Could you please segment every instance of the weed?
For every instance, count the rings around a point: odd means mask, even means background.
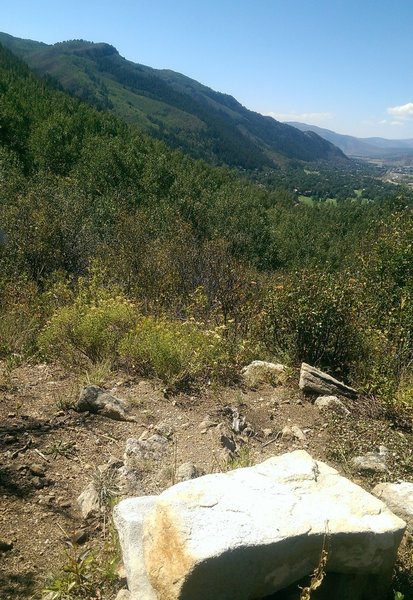
[[[51,600],[67,600],[78,597],[90,597],[94,587],[94,577],[96,564],[96,555],[89,550],[84,551],[80,551],[77,545],[71,542],[66,542],[67,546],[65,553],[66,561],[63,567],[63,571],[60,575],[55,577],[45,588],[43,592],[51,593]]]
[[[45,453],[52,456],[53,459],[55,459],[59,456],[62,456],[68,459],[74,455],[76,447],[76,442],[66,442],[66,443],[60,440],[55,442],[45,450]]]
[[[89,550],[81,550],[74,542],[66,541],[65,563],[60,573],[50,580],[42,592],[50,594],[50,600],[72,600],[80,598],[87,599],[108,597],[102,592],[108,588],[115,588],[116,580],[118,579],[117,568],[120,561],[120,547],[115,530],[112,525],[109,529],[109,535],[101,549]]]
[[[66,412],[73,409],[80,391],[78,384],[73,384],[69,390],[61,390],[54,394],[54,403],[57,409]]]
[[[89,368],[85,371],[84,376],[81,381],[83,385],[96,385],[101,387],[107,382],[111,375],[112,371],[112,359],[107,358],[94,363],[92,363]]]
[[[118,481],[118,475],[116,469],[115,469],[109,467],[104,469],[96,469],[93,474],[92,477],[93,484],[99,497],[99,505],[103,512],[107,512],[112,505],[112,503],[120,493]]]
[[[235,469],[248,467],[253,466],[255,462],[251,454],[250,446],[246,444],[241,446],[236,456],[228,459],[227,464],[227,468],[224,470],[231,470]]]
[[[310,585],[302,588],[300,595],[300,600],[311,600],[311,594],[321,586],[323,581],[326,574],[326,566],[328,558],[328,552],[326,543],[328,538],[326,533],[323,540],[323,545],[318,564],[315,569],[311,577],[310,581]]]

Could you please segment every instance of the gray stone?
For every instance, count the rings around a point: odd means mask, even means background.
[[[413,531],[413,483],[411,482],[403,481],[399,483],[380,483],[373,488],[372,493],[379,498],[398,516],[407,522],[409,530]]]
[[[340,577],[331,599],[382,600],[386,597],[398,548],[405,528],[405,523],[390,512],[384,504],[325,464],[314,460],[303,450],[271,458],[257,466],[202,477],[175,485],[156,497],[133,498],[122,502],[115,508],[114,519],[119,532],[132,600],[245,600],[264,597],[283,589],[312,573],[319,560],[324,539],[327,535],[328,553],[327,570]]]
[[[187,462],[189,463],[184,463],[179,466],[176,472],[175,481],[176,483],[189,480],[194,479],[201,476],[205,474],[203,470],[198,468],[195,464]]]
[[[125,466],[129,469],[137,468],[141,469],[144,462],[163,459],[168,447],[168,440],[164,437],[157,434],[154,434],[145,440],[133,438],[127,439],[125,448],[124,459]]]
[[[128,408],[125,402],[115,397],[101,388],[95,385],[90,385],[83,388],[75,408],[78,412],[86,412],[97,413],[113,420],[128,421],[135,421],[135,418],[128,415]]]
[[[364,455],[359,456],[355,457],[351,460],[351,464],[353,468],[360,472],[375,473],[383,473],[387,472],[386,458],[388,451],[384,446],[380,446],[379,451],[377,452],[369,452]]]
[[[82,492],[77,499],[77,502],[80,508],[82,515],[84,519],[92,518],[98,515],[100,511],[99,495],[93,482],[90,482]]]
[[[274,385],[279,384],[285,371],[285,366],[281,364],[257,360],[255,360],[241,370],[241,374],[244,381],[247,385],[254,387],[257,385],[267,383]]]
[[[284,441],[291,441],[295,439],[299,440],[300,441],[306,441],[306,436],[302,430],[296,425],[292,425],[291,427],[289,426],[285,426],[281,432],[281,436]]]
[[[350,411],[346,407],[342,401],[336,396],[320,396],[315,400],[314,405],[321,410],[324,409],[329,409],[344,415],[346,416],[350,415]]]
[[[201,433],[205,433],[209,430],[207,429],[213,428],[218,426],[218,422],[217,421],[212,419],[210,415],[207,415],[205,419],[199,424],[199,428],[201,429]]]
[[[318,369],[302,362],[300,374],[299,387],[306,393],[326,395],[341,395],[353,399],[357,399],[357,391]]]
[[[124,497],[127,496],[141,496],[143,491],[142,484],[142,469],[130,468],[123,466],[118,471],[118,483],[119,487],[120,495]]]
[[[160,422],[154,427],[154,431],[159,435],[165,438],[170,439],[172,438],[175,432],[175,427],[165,422]]]

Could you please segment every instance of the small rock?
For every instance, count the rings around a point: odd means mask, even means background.
[[[83,388],[75,408],[80,412],[98,413],[108,418],[123,421],[135,421],[135,418],[128,415],[128,408],[125,402],[113,396],[96,385],[91,385]]]
[[[220,442],[223,447],[228,451],[231,453],[234,453],[236,449],[236,443],[233,437],[228,435],[222,434],[220,437]]]
[[[142,483],[142,471],[138,469],[133,469],[123,466],[118,471],[118,485],[120,492],[120,496],[140,496],[143,494]]]
[[[177,468],[175,479],[175,483],[189,480],[194,479],[201,476],[205,474],[205,472],[197,467],[195,464],[187,462],[189,463],[184,463]]]
[[[268,428],[264,428],[266,429],[263,429],[263,434],[265,438],[268,438],[272,436],[273,434],[273,430]]]
[[[16,413],[12,412],[8,413],[7,417],[10,418],[14,418],[16,417]]]
[[[351,464],[353,468],[359,471],[369,472],[374,473],[382,473],[387,472],[386,459],[388,451],[386,447],[380,445],[379,452],[369,452],[364,455],[359,456],[355,457],[351,460]]]
[[[254,387],[263,383],[268,383],[274,385],[279,385],[281,378],[285,371],[285,366],[281,364],[257,360],[242,368],[241,374],[245,383],[249,386]]]
[[[7,552],[13,549],[13,542],[11,542],[0,539],[0,552]]]
[[[157,434],[153,434],[147,440],[141,440],[133,438],[127,438],[124,456],[124,463],[127,468],[140,468],[143,461],[152,460],[160,460],[164,455],[168,446],[168,440],[164,437]]]
[[[87,530],[85,529],[79,529],[75,531],[71,537],[71,541],[77,545],[81,545],[85,543],[88,539],[89,538],[89,534]]]
[[[37,489],[43,489],[45,486],[46,488],[46,482],[45,478],[41,478],[37,476],[36,476],[32,478],[32,485]]]
[[[175,432],[175,428],[171,425],[165,422],[160,422],[154,427],[154,431],[161,436],[165,437],[167,439],[171,439],[172,437]]]
[[[284,441],[291,441],[295,439],[297,439],[300,441],[304,441],[307,439],[305,434],[304,433],[297,425],[292,425],[294,426],[285,426],[281,432],[281,436]]]
[[[83,518],[86,519],[94,517],[98,515],[100,511],[99,495],[97,491],[93,482],[90,482],[82,492],[77,499],[77,502],[80,508]]]
[[[337,396],[320,396],[315,400],[314,405],[320,409],[331,409],[344,415],[347,416],[351,413],[350,412],[343,403]]]
[[[6,434],[3,439],[4,443],[7,444],[12,444],[18,441],[18,438],[15,436],[10,434]]]
[[[45,472],[45,467],[38,463],[32,463],[29,467],[30,472],[34,475],[38,477],[45,477],[46,473]]]

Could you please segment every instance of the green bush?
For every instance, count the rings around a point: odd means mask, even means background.
[[[323,368],[342,376],[348,376],[354,363],[358,361],[364,352],[364,342],[357,320],[358,315],[357,300],[351,280],[317,271],[305,271],[281,279],[267,291],[257,323],[256,334],[259,340],[270,354],[295,365],[303,361]]]
[[[136,311],[133,305],[122,296],[110,297],[107,293],[102,291],[99,297],[88,299],[81,295],[70,305],[57,310],[44,328],[39,337],[39,347],[47,358],[56,359],[67,365],[80,366],[90,361],[94,363],[107,359],[114,360],[116,357],[118,344],[127,331],[131,329],[136,321]]]
[[[195,379],[210,377],[217,379],[221,379],[229,376],[235,365],[235,359],[232,352],[226,348],[225,341],[217,330],[209,331],[202,331],[192,322],[174,322],[148,316],[140,319],[134,331],[127,334],[119,345],[119,353],[129,367],[144,375],[157,377],[169,384],[175,384],[191,381]]]
[[[0,281],[0,358],[8,359],[12,357],[19,360],[36,353],[36,337],[42,326],[42,319],[36,285],[22,280],[16,279],[6,284]]]

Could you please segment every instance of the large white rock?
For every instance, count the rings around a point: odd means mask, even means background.
[[[377,600],[385,597],[398,547],[406,524],[390,512],[384,504],[325,464],[314,460],[303,450],[268,459],[258,466],[209,475],[175,485],[156,497],[131,499],[121,502],[115,509],[115,523],[119,530],[132,600],[246,600],[262,598],[286,587],[312,572],[318,563],[326,533],[329,551],[327,571],[344,574],[330,599]]]

